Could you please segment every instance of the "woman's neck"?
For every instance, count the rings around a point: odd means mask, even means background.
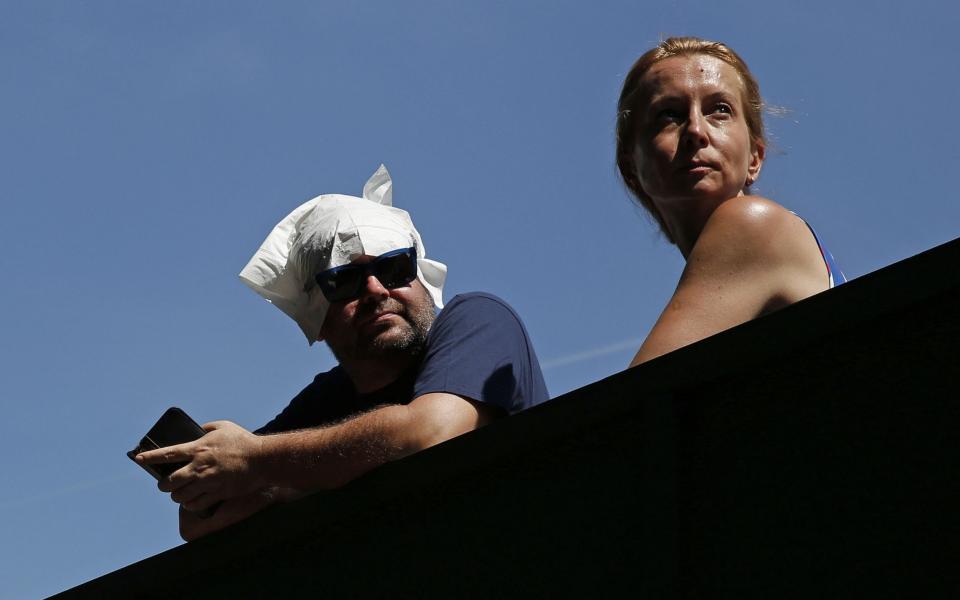
[[[688,258],[708,221],[714,212],[725,200],[714,202],[707,201],[702,198],[696,198],[683,203],[675,203],[670,206],[671,210],[660,209],[667,229],[685,260]],[[743,196],[742,190],[737,196]]]

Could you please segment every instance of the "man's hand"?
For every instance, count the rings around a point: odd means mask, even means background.
[[[188,511],[181,505],[179,513],[179,525],[181,537],[186,541],[192,541],[208,534],[226,527],[247,518],[274,503],[293,500],[301,494],[293,490],[273,487],[268,487],[253,492],[249,494],[224,501],[209,518],[201,518],[195,513]]]
[[[188,462],[185,466],[179,469],[157,485],[160,491],[171,492],[171,498],[187,511],[196,512],[207,508],[219,502],[245,496],[267,485],[258,472],[257,461],[262,451],[262,441],[260,437],[229,421],[215,421],[202,426],[208,433],[196,441],[141,453],[136,458],[137,462],[145,464]],[[226,506],[225,502],[215,514],[220,514]],[[233,515],[232,509],[225,514]]]

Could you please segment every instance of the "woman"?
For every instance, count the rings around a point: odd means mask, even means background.
[[[766,148],[759,87],[743,60],[724,44],[693,38],[670,38],[640,57],[626,78],[618,105],[617,164],[625,183],[641,205],[653,215],[665,235],[682,253],[687,263],[675,292],[630,365],[634,366],[728,328],[770,312],[827,289],[842,281],[842,276],[805,222],[775,202],[747,193],[761,172]]]

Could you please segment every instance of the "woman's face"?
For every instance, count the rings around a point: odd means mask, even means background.
[[[637,109],[637,130],[633,158],[640,185],[663,215],[694,201],[706,208],[741,194],[745,184],[753,182],[759,173],[763,158],[763,148],[752,144],[744,113],[743,86],[735,69],[724,61],[707,55],[698,54],[665,59],[653,65],[641,78]]]

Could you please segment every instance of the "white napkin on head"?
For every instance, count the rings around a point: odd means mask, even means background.
[[[364,186],[362,198],[338,194],[320,195],[299,206],[277,224],[238,276],[244,283],[297,322],[310,344],[320,339],[320,332],[329,304],[314,281],[315,274],[349,263],[362,255],[375,256],[394,250],[415,246],[418,259],[418,279],[428,292],[437,308],[442,308],[442,289],[447,270],[444,264],[427,259],[423,243],[407,212],[392,206],[392,181],[386,168],[382,164]]]

